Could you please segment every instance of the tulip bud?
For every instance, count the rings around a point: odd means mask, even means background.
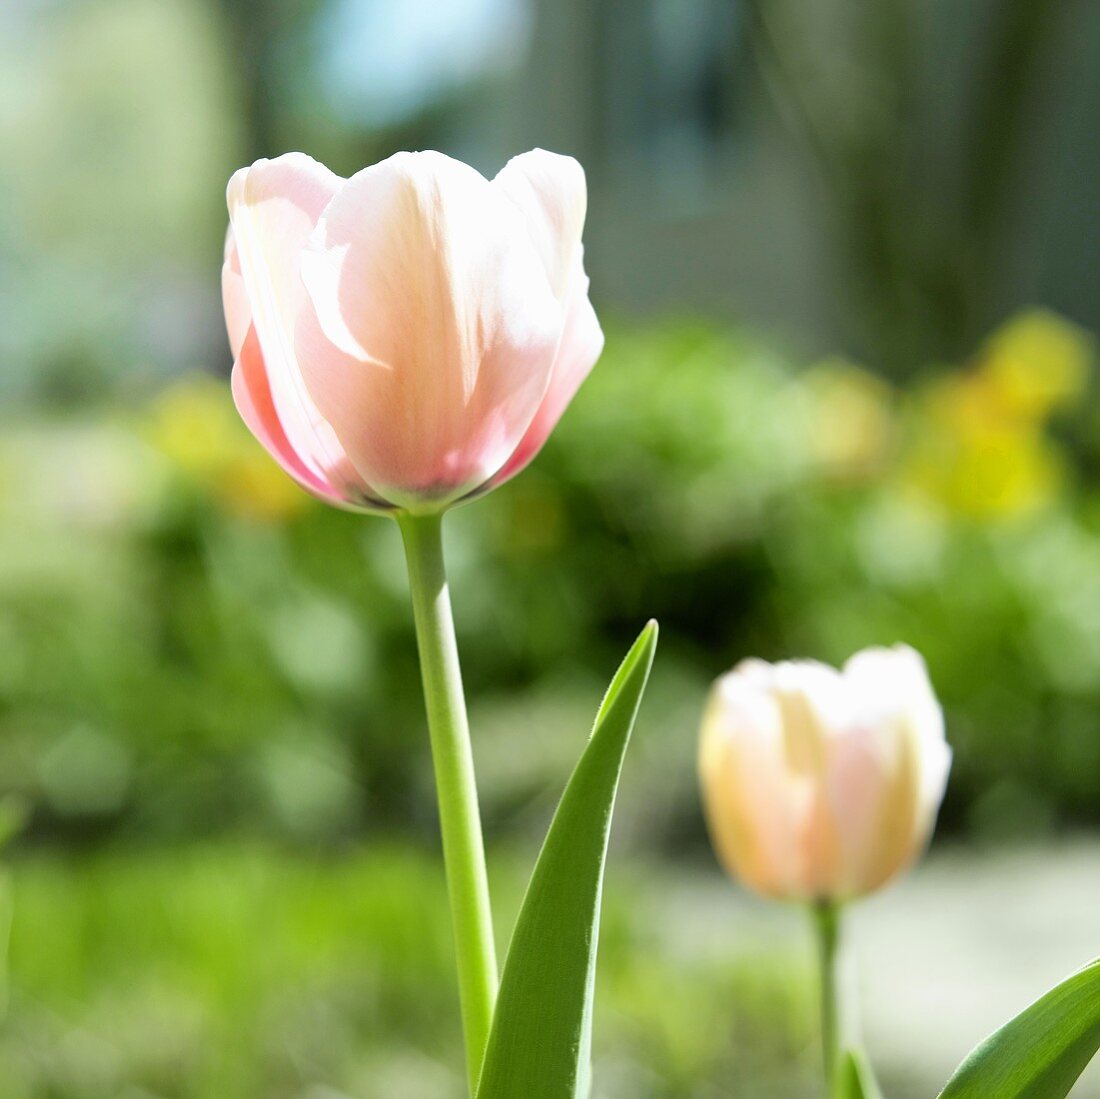
[[[515,158],[491,181],[466,165],[435,152],[400,153],[345,180],[310,158],[295,152],[236,172],[228,187],[230,223],[223,274],[223,300],[234,363],[233,392],[240,413],[258,440],[299,484],[327,502],[357,510],[431,512],[489,490],[520,471],[537,453],[602,350],[603,336],[588,296],[581,237],[586,207],[585,173],[574,159],[536,150]]]
[[[851,658],[841,671],[819,663],[745,661],[714,684],[702,725],[699,768],[705,809],[715,849],[727,870],[757,892],[779,899],[844,901],[870,892],[887,883],[920,855],[931,834],[950,770],[951,752],[944,735],[943,717],[920,656],[908,647],[868,649]]]

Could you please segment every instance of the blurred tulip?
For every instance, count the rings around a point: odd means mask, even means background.
[[[305,155],[293,153],[237,171],[228,187],[230,224],[222,279],[226,321],[235,361],[232,387],[239,411],[256,437],[300,485],[330,503],[359,510],[433,512],[488,490],[517,473],[535,456],[600,353],[604,338],[589,299],[581,239],[586,207],[585,173],[574,159],[536,150],[512,159],[491,182],[472,168],[436,152],[400,153],[345,180]]]
[[[927,844],[945,787],[952,755],[944,737],[943,718],[919,654],[901,645],[893,649],[868,649],[854,656],[841,671],[815,662],[744,662],[715,683],[702,727],[700,771],[705,807],[716,850],[728,870],[754,890],[779,899],[841,901],[878,889],[913,861]]]

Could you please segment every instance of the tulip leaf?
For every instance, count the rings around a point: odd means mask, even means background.
[[[1100,1046],[1100,960],[1095,961],[1060,983],[974,1049],[947,1084],[940,1099],[1064,1099]]]
[[[874,1077],[869,1061],[861,1050],[849,1050],[844,1054],[839,1067],[834,1095],[836,1099],[882,1099],[881,1092]]]
[[[603,878],[611,820],[623,760],[653,660],[657,638],[656,622],[649,623],[624,659],[598,711],[592,735],[560,801],[530,881],[508,952],[476,1099],[585,1099],[590,1092],[590,1057],[594,982]]]

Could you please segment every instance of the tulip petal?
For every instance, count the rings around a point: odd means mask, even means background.
[[[524,215],[531,237],[542,259],[558,300],[565,301],[574,276],[586,213],[587,195],[585,175],[582,167],[574,158],[536,149],[511,159],[493,180],[493,186],[502,190]]]
[[[892,737],[875,728],[861,727],[846,731],[831,743],[823,799],[836,826],[841,854],[833,892],[837,897],[849,897],[869,890],[869,879],[880,876],[877,868],[896,860],[887,852],[896,848],[900,829],[906,831],[905,806],[912,805],[899,780],[903,778],[899,747]],[[888,836],[884,831],[892,806],[897,809],[896,823]]]
[[[495,477],[489,487],[495,487],[519,473],[536,457],[602,352],[604,344],[604,335],[588,296],[588,281],[578,255],[561,341],[554,362],[548,389],[530,426],[512,455]]]
[[[790,895],[797,890],[802,868],[798,850],[806,803],[786,768],[780,712],[772,696],[752,689],[735,671],[716,683],[704,721],[699,764],[708,823],[716,850],[728,870],[759,891],[771,895]]]
[[[300,255],[324,208],[343,180],[304,154],[291,153],[272,160],[261,160],[232,176],[227,193],[237,265],[248,300],[274,408],[289,446],[316,479],[325,483],[346,466],[346,455],[306,391],[294,350],[294,335],[298,317],[306,298],[300,275]],[[227,323],[230,309],[238,310],[231,255],[228,261]]]
[[[239,258],[231,226],[227,233],[225,251],[225,258],[222,270],[222,285],[223,307],[230,346],[234,361],[239,357],[243,343],[252,323],[252,313],[240,266]]]
[[[306,466],[288,440],[276,411],[255,328],[250,325],[233,368],[231,383],[233,398],[239,413],[251,432],[278,463],[299,485],[331,505],[345,502],[336,487],[319,476]]]
[[[547,389],[564,318],[518,209],[472,168],[437,153],[398,154],[353,176],[327,206],[302,260],[302,275],[314,316],[307,309],[298,334],[298,349],[308,391],[362,476],[395,502],[410,509],[447,504],[481,486],[504,465],[527,431]]]
[[[863,722],[868,725],[889,723],[890,717],[902,722],[914,740],[920,781],[919,802],[924,816],[933,816],[943,796],[951,761],[951,752],[946,740],[943,713],[930,681],[924,660],[916,651],[904,644],[888,649],[869,649],[857,654],[845,665],[844,676],[849,683],[852,696],[863,700]]]
[[[945,739],[943,717],[920,655],[904,645],[889,649],[868,649],[856,655],[845,665],[843,677],[854,708],[849,728],[837,739],[830,762],[827,797],[841,833],[845,860],[844,878],[849,895],[873,891],[919,857],[933,830],[936,812],[944,793],[951,755]]]

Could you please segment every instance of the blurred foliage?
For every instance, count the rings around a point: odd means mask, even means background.
[[[414,850],[377,845],[369,855],[323,862],[246,844],[177,849],[171,858],[106,852],[88,860],[38,857],[19,866],[16,917],[12,935],[12,999],[6,1024],[0,1032],[0,1073],[7,1099],[114,1099],[119,1096],[173,1099],[457,1099],[463,1092],[461,1048],[444,886],[435,861]],[[734,1095],[778,1099],[812,1094],[814,1071],[808,956],[792,959],[752,934],[720,961],[678,956],[657,914],[655,882],[620,872],[604,918],[596,1054],[602,1099],[717,1099]],[[494,879],[513,916],[524,877],[520,861],[509,857],[494,867]]]
[[[0,10],[0,138],[8,152],[0,166],[0,393],[5,401],[29,397],[77,403],[113,390],[122,376],[169,372],[193,364],[197,348],[211,356],[221,353],[221,333],[208,322],[216,302],[216,282],[205,274],[225,230],[215,215],[242,142],[239,120],[229,108],[234,87],[232,62],[221,45],[222,30],[209,4],[178,0],[98,0],[94,3],[15,3]]]
[[[1051,314],[1033,310],[1008,321],[960,368],[931,370],[906,389],[893,387],[853,363],[831,360],[802,371],[752,336],[687,324],[612,330],[606,354],[535,466],[495,495],[449,516],[447,535],[486,811],[494,835],[539,824],[588,727],[602,681],[642,620],[659,617],[665,641],[641,727],[633,782],[644,787],[646,812],[625,825],[639,841],[703,843],[694,790],[692,739],[708,680],[742,657],[805,654],[839,662],[861,645],[907,641],[926,654],[947,708],[958,760],[945,813],[947,826],[993,834],[1096,821],[1100,757],[1100,501],[1086,476],[1096,405],[1089,385],[1093,346],[1088,335]],[[432,836],[430,773],[399,540],[390,523],[326,510],[289,483],[238,422],[224,381],[194,374],[125,412],[58,414],[9,426],[0,447],[0,777],[33,808],[29,835],[82,841],[123,836],[139,841],[240,828],[332,844],[361,833],[413,828]]]

